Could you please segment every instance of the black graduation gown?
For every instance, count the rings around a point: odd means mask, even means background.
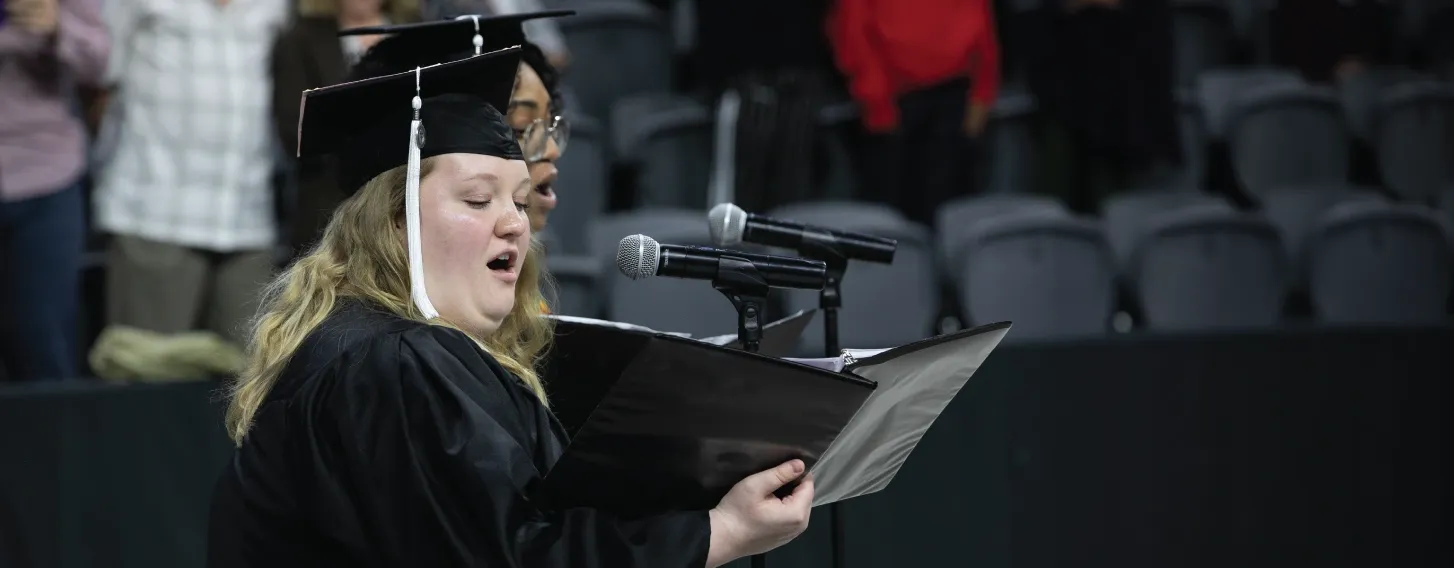
[[[567,439],[559,423],[520,381],[459,331],[405,320],[358,303],[346,302],[304,341],[256,417],[254,426],[222,475],[214,495],[210,520],[208,563],[214,568],[302,566],[495,567],[704,567],[711,533],[706,512],[682,512],[626,522],[598,509],[542,510],[529,499],[530,492],[561,454]]]

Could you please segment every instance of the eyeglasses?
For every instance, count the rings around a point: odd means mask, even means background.
[[[549,142],[553,140],[559,153],[564,153],[569,136],[569,122],[562,116],[555,116],[549,119],[535,119],[523,130],[519,137],[519,144],[527,162],[534,163],[543,160],[549,148]]]

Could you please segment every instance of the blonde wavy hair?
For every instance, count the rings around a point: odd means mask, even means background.
[[[326,319],[340,299],[355,299],[370,303],[403,318],[425,321],[411,299],[406,247],[398,231],[379,229],[394,226],[403,215],[406,168],[399,167],[380,174],[338,207],[326,227],[319,243],[285,270],[265,290],[248,346],[246,365],[228,391],[230,403],[225,422],[232,440],[240,445],[269,392],[305,338]],[[541,289],[548,277],[542,272],[542,247],[535,240],[526,255],[515,288],[515,306],[494,333],[482,338],[466,332],[504,367],[519,377],[544,403],[547,399],[543,381],[535,370],[554,337],[551,321],[540,313],[544,298]],[[435,163],[430,158],[421,162],[421,177],[427,176]],[[460,326],[436,318],[428,323],[464,331]]]
[[[419,21],[421,12],[421,4],[419,0],[381,0],[381,13],[389,16],[394,23],[406,23]],[[297,0],[297,15],[301,17],[330,17],[337,16],[339,11],[338,0]]]

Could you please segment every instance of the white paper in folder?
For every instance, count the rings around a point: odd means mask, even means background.
[[[792,359],[800,363],[853,374],[877,382],[877,388],[821,457],[812,470],[815,477],[815,507],[877,492],[887,487],[929,428],[999,344],[1011,327],[1006,321],[945,335],[886,350],[846,350],[843,357],[822,359]]]

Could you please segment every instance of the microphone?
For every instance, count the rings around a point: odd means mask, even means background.
[[[655,276],[665,276],[690,279],[718,280],[723,272],[733,270],[733,263],[723,263],[724,260],[746,261],[765,285],[770,287],[821,290],[827,281],[825,262],[804,259],[681,245],[662,245],[649,236],[637,234],[623,238],[618,246],[617,263],[622,274],[634,280]]]
[[[749,213],[732,203],[723,203],[714,207],[708,214],[709,230],[714,243],[720,246],[734,246],[744,242],[793,249],[808,256],[814,250],[826,249],[844,258],[887,264],[892,262],[897,246],[897,240],[812,226]]]

